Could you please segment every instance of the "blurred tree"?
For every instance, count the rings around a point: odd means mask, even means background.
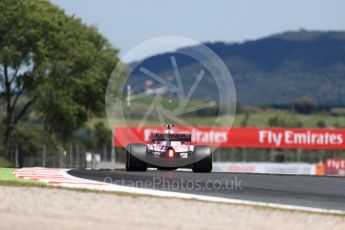
[[[276,116],[269,118],[268,123],[269,126],[272,127],[284,127],[286,126],[285,121],[276,115]]]
[[[333,128],[341,128],[341,125],[337,122],[336,121],[333,125]]]
[[[302,122],[297,120],[294,118],[290,117],[286,117],[284,118],[277,115],[274,116],[268,119],[268,125],[271,127],[292,127],[299,128],[303,127],[303,123]]]
[[[104,146],[105,144],[107,147],[111,146],[111,139],[112,137],[111,130],[105,126],[103,122],[97,122],[95,126],[95,141],[96,139],[95,147],[96,149],[101,150]]]
[[[240,124],[242,128],[243,127],[247,127],[248,125],[248,124],[250,117],[250,113],[249,112],[245,112],[243,119]]]
[[[292,127],[301,128],[303,127],[303,122],[299,121],[295,121],[297,122],[292,122]]]
[[[18,145],[20,152],[22,155],[26,156],[39,152],[41,152],[44,144],[51,146],[56,147],[58,144],[53,135],[46,135],[46,133],[40,129],[35,128],[31,127],[18,126],[14,129],[13,133],[13,137]]]
[[[320,128],[325,128],[326,126],[326,124],[324,120],[319,120],[316,124],[317,127]]]
[[[318,104],[317,103],[316,99],[315,99],[311,97],[304,96],[297,99],[292,102],[292,106],[295,111],[302,114],[309,114],[313,112],[317,107]]]
[[[11,142],[13,131],[21,118],[31,109],[35,109],[38,115],[45,119],[45,126],[48,130],[53,131],[64,141],[68,139],[75,129],[81,126],[91,114],[104,112],[104,94],[109,74],[118,61],[117,52],[102,35],[98,32],[96,28],[84,25],[81,21],[73,16],[67,16],[62,10],[45,0],[36,1],[28,0],[1,0],[0,8],[0,96],[4,103],[5,110],[4,127],[4,152],[6,157],[10,155]]]
[[[330,112],[331,115],[333,116],[337,116],[342,117],[340,116],[345,116],[345,108],[332,108]]]
[[[243,113],[243,109],[242,104],[238,102],[236,106],[236,114]]]

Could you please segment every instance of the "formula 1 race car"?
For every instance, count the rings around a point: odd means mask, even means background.
[[[212,172],[212,153],[209,146],[197,146],[191,144],[191,133],[175,133],[172,129],[173,125],[168,124],[164,126],[166,129],[164,133],[155,132],[151,133],[150,144],[129,144],[127,147],[127,154],[126,167],[127,171],[146,171],[148,167],[156,168],[160,170],[173,170],[179,168],[192,168],[193,172]]]

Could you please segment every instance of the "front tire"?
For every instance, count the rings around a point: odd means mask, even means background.
[[[192,167],[193,172],[207,173],[212,171],[212,162],[213,164],[212,154],[211,150],[209,146],[195,146],[194,153],[197,159],[202,159],[195,163],[194,163]]]
[[[147,150],[147,146],[143,144],[129,144],[127,147],[127,151],[126,170],[129,171],[146,171],[147,169],[147,163],[143,161],[137,157],[135,156],[140,156],[145,159],[146,157]]]

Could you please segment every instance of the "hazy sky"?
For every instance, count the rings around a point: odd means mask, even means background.
[[[199,0],[136,0],[50,0],[64,9],[69,15],[74,14],[88,24],[95,24],[114,46],[120,49],[120,56],[132,47],[143,41],[153,37],[167,35],[174,35],[188,37],[202,42],[211,41],[240,42],[244,40],[253,39],[288,30],[297,30],[301,28],[313,30],[345,30],[345,1],[341,0],[258,0],[240,0],[236,1],[224,0],[203,1]],[[162,51],[154,49],[140,55],[145,56]]]

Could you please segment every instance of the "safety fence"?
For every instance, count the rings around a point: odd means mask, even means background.
[[[62,149],[56,149],[42,148],[42,150],[27,154],[23,154],[18,151],[12,155],[12,161],[15,165],[23,167],[43,167],[66,168],[98,168],[102,167],[107,168],[114,168],[116,163],[124,165],[126,158],[126,150],[123,148],[110,148],[105,151],[84,150],[73,147],[66,150]],[[213,148],[213,156],[214,162],[256,162],[297,163],[318,163],[326,159],[345,159],[345,151],[333,149],[327,150],[286,149],[273,149],[251,148]]]
[[[215,162],[277,162],[284,163],[291,162],[318,163],[326,159],[345,159],[345,130],[341,129],[307,129],[285,128],[235,128],[229,129],[218,127],[199,127],[195,128],[175,127],[175,132],[187,132],[191,133],[192,143],[210,145],[213,149],[213,157]],[[35,166],[69,168],[114,168],[116,163],[123,165],[126,158],[126,150],[123,148],[129,143],[148,143],[152,132],[163,132],[164,128],[156,126],[138,128],[136,127],[116,127],[113,131],[113,145],[98,150],[92,149],[92,150],[80,148],[78,144],[57,148],[52,148],[49,146],[44,146],[34,152],[23,153],[19,145],[17,146],[11,160],[17,166],[31,167]]]

